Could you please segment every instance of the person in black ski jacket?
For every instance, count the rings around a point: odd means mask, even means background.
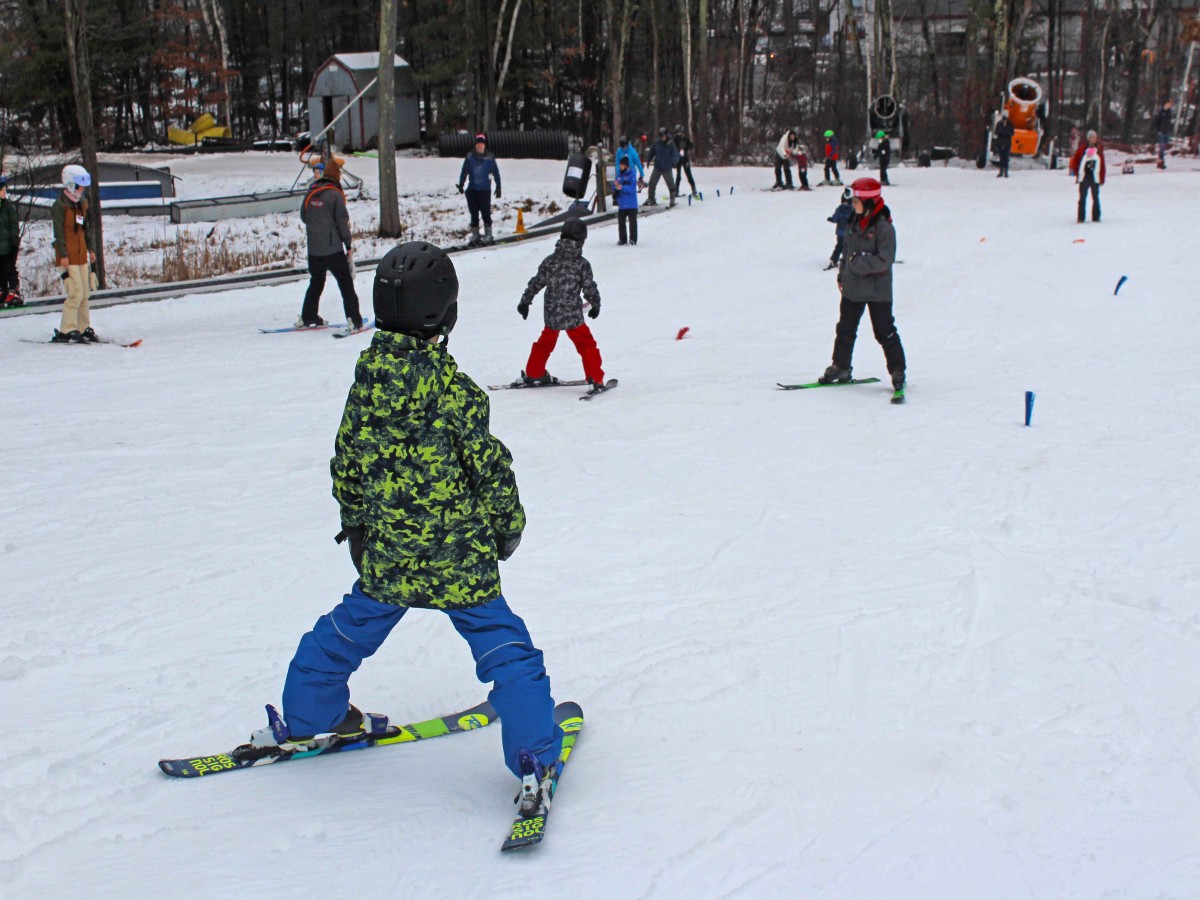
[[[660,177],[664,179],[670,194],[669,206],[673,207],[676,201],[677,187],[673,177],[673,171],[679,163],[679,150],[671,139],[666,128],[659,128],[659,137],[647,154],[646,163],[654,165],[648,188],[648,198],[644,205],[649,206],[657,205],[656,196],[656,186]]]
[[[600,315],[601,301],[590,263],[581,253],[587,236],[587,225],[578,218],[568,220],[564,225],[554,251],[542,261],[536,274],[530,279],[517,308],[523,319],[527,319],[532,301],[539,292],[545,289],[544,326],[542,333],[532,346],[526,367],[520,375],[523,382],[544,386],[557,381],[547,373],[546,364],[557,343],[559,332],[565,331],[574,344],[581,357],[586,378],[593,386],[605,384],[601,355],[594,338],[583,317],[581,294],[588,304],[588,317],[594,319]]]
[[[994,146],[999,158],[999,170],[997,177],[1009,177],[1009,159],[1011,151],[1012,141],[1015,131],[1014,127],[1009,118],[1008,109],[1003,109],[994,129]]]
[[[690,163],[690,154],[694,147],[694,143],[684,132],[683,125],[675,125],[673,138],[679,157],[674,174],[677,190],[681,192],[683,175],[686,175],[693,196],[698,196],[696,185],[692,173]]]
[[[0,173],[0,308],[18,307],[23,305],[17,263],[20,246],[20,216],[16,205],[7,196],[7,178]]]
[[[328,274],[332,273],[338,285],[348,326],[359,331],[363,326],[351,263],[352,253],[352,237],[347,206],[340,180],[340,164],[335,156],[325,163],[321,175],[310,186],[301,206],[301,220],[306,228],[307,254],[310,282],[304,298],[301,315],[296,327],[317,327],[326,324],[319,314],[319,305]]]
[[[846,382],[852,379],[852,357],[859,323],[865,310],[869,309],[874,335],[883,349],[894,389],[901,390],[905,383],[906,359],[893,315],[892,271],[896,252],[896,236],[889,209],[884,203],[879,182],[872,178],[859,178],[851,186],[854,213],[847,226],[843,258],[837,279],[841,294],[840,309],[831,364],[817,381],[823,384]]]
[[[878,146],[877,150],[880,170],[880,175],[879,180],[882,186],[886,186],[890,185],[887,172],[890,163],[891,151],[890,139],[886,131],[880,130],[877,135],[878,141]]]
[[[1165,157],[1173,127],[1172,100],[1168,98],[1156,114],[1154,124],[1158,149],[1158,168],[1166,168]]]

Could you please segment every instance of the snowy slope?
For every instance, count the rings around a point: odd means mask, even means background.
[[[827,365],[838,305],[829,256],[836,191],[771,195],[768,170],[699,170],[707,201],[644,220],[639,248],[616,248],[614,227],[594,229],[587,246],[605,301],[594,329],[618,391],[583,405],[571,389],[493,394],[492,427],[511,447],[530,524],[518,554],[503,567],[506,594],[544,650],[557,697],[578,699],[589,717],[545,842],[532,856],[501,856],[515,784],[501,763],[498,730],[184,783],[158,773],[158,757],[225,750],[260,725],[300,635],[347,590],[353,576],[329,493],[328,456],[361,338],[333,342],[326,333],[259,335],[253,326],[292,321],[303,284],[106,309],[93,320],[102,335],[145,339],[141,348],[32,346],[17,338],[48,336],[53,316],[0,321],[1,505],[8,526],[0,555],[0,705],[10,726],[0,738],[0,892],[7,896],[186,897],[331,895],[499,898],[520,896],[902,898],[1193,897],[1200,893],[1197,653],[1200,649],[1200,426],[1195,253],[1186,249],[1199,177],[1193,167],[1110,179],[1103,225],[1074,225],[1074,186],[1063,172],[1021,172],[1004,182],[970,169],[896,169],[889,199],[899,234],[896,317],[909,355],[910,403],[893,408],[882,385],[783,393],[773,383],[813,379]],[[406,721],[471,705],[483,696],[465,646],[440,614],[413,612],[351,682],[356,703]],[[460,256],[461,314],[451,345],[463,368],[483,384],[515,377],[539,326],[514,311],[521,289],[550,245],[540,242]],[[885,376],[881,353],[863,322],[855,374]],[[550,370],[579,378],[578,358],[563,339]],[[1024,390],[1038,391],[1033,428],[1022,427]]]

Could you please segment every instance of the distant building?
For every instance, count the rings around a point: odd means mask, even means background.
[[[351,102],[377,75],[379,56],[377,52],[335,54],[319,67],[313,75],[308,94],[310,134],[315,135],[348,106]],[[379,100],[377,87],[373,86],[333,127],[333,143],[338,149],[350,151],[374,149],[378,148]],[[395,56],[394,92],[396,131],[396,145],[412,145],[420,142],[420,122],[418,93],[411,67],[404,59]]]

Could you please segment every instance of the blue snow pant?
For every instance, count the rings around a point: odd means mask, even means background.
[[[495,682],[488,696],[500,719],[504,757],[507,767],[519,777],[518,750],[528,749],[547,767],[559,754],[563,733],[554,721],[550,682],[544,667],[542,652],[535,647],[523,621],[512,612],[502,596],[482,606],[444,610],[458,632],[468,643],[476,663],[477,676],[482,683]],[[349,708],[348,679],[367,657],[373,655],[409,608],[376,601],[363,592],[359,581],[331,612],[319,618],[313,629],[303,636],[289,668],[283,694],[284,716],[291,733],[303,736],[328,732],[343,720]]]

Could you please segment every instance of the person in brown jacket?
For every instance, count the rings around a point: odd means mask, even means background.
[[[90,174],[81,165],[67,165],[62,171],[63,190],[52,206],[53,237],[55,265],[61,269],[66,298],[63,307],[60,326],[55,332],[51,342],[66,343],[98,342],[99,338],[91,327],[88,306],[90,291],[91,264],[95,261],[90,223],[88,219],[89,208],[83,192],[91,183]]]

